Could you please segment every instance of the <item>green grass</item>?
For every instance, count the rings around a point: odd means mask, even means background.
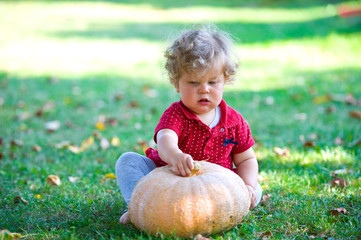
[[[361,144],[361,119],[350,117],[350,111],[360,111],[361,87],[360,83],[361,69],[361,17],[338,18],[336,9],[343,1],[253,1],[249,3],[241,1],[187,1],[185,6],[171,1],[113,1],[0,1],[0,149],[0,228],[21,233],[24,239],[149,239],[150,237],[131,226],[122,226],[117,223],[126,206],[114,179],[103,179],[106,173],[113,173],[117,156],[126,151],[142,151],[139,140],[151,143],[155,126],[162,113],[170,103],[179,98],[171,86],[163,69],[162,51],[180,31],[197,23],[213,22],[221,29],[228,31],[234,36],[242,64],[235,84],[226,88],[224,98],[231,106],[240,111],[250,124],[257,142],[255,147],[260,165],[260,180],[265,192],[272,195],[268,202],[259,206],[247,216],[242,224],[226,232],[211,237],[215,239],[260,239],[264,238],[287,239],[359,239],[361,235]],[[113,137],[120,138],[120,145],[102,149],[99,145],[99,139],[82,153],[75,154],[67,149],[59,149],[55,145],[66,140],[79,147],[85,139],[93,135],[95,131],[109,140]],[[327,185],[333,179],[332,172],[339,169],[347,169],[341,176],[350,184],[345,189]],[[106,124],[106,130],[95,129],[100,116],[119,121],[113,126]],[[58,175],[63,182],[59,187],[49,187],[44,180],[51,174]],[[44,124],[54,120],[60,121],[61,127],[53,133],[46,132]],[[288,147],[290,157],[279,157],[273,151],[274,147]],[[343,206],[347,211],[347,215],[333,216],[328,211]],[[54,104],[39,117],[35,113],[50,101]],[[344,101],[347,93],[359,101],[355,106]],[[21,196],[30,203],[14,203],[15,196]],[[314,141],[314,147],[304,147],[304,141]],[[320,97],[328,95],[333,99],[317,102]],[[21,146],[11,146],[13,140],[22,141]],[[67,177],[79,177],[78,181],[72,183]],[[35,145],[41,146],[40,152],[32,150]],[[335,143],[335,138],[341,138],[342,144]],[[353,1],[346,4],[357,5],[361,2]]]

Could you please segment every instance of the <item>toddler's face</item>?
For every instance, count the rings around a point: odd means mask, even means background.
[[[216,61],[210,69],[202,76],[195,74],[191,74],[183,73],[178,83],[175,87],[178,93],[180,93],[180,97],[183,103],[198,116],[204,114],[208,113],[216,108],[220,103],[222,99],[223,95],[225,80],[223,69],[223,65]]]

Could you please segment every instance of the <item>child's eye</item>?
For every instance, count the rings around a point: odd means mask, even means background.
[[[199,83],[195,81],[194,81],[190,81],[189,83],[193,85],[195,85]]]

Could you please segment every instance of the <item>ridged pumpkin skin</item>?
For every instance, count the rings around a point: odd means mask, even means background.
[[[249,193],[242,179],[232,171],[218,165],[206,162],[196,162],[200,164],[200,170],[190,177],[183,177],[175,175],[168,166],[161,167],[154,170],[139,181],[133,191],[128,208],[131,221],[138,229],[145,231],[153,235],[160,233],[167,235],[175,234],[179,237],[192,237],[198,234],[203,234],[205,235],[217,233],[231,228],[239,224],[249,211],[250,204]]]

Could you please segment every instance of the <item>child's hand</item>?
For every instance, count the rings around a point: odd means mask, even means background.
[[[194,167],[193,165],[193,161],[192,157],[188,154],[181,153],[177,153],[172,159],[170,164],[171,168],[172,171],[177,175],[181,176],[186,177],[191,175],[191,171]]]
[[[246,185],[246,186],[248,189],[250,197],[251,202],[250,207],[250,209],[252,209],[256,206],[257,202],[257,199],[256,194],[254,190],[250,185]]]

